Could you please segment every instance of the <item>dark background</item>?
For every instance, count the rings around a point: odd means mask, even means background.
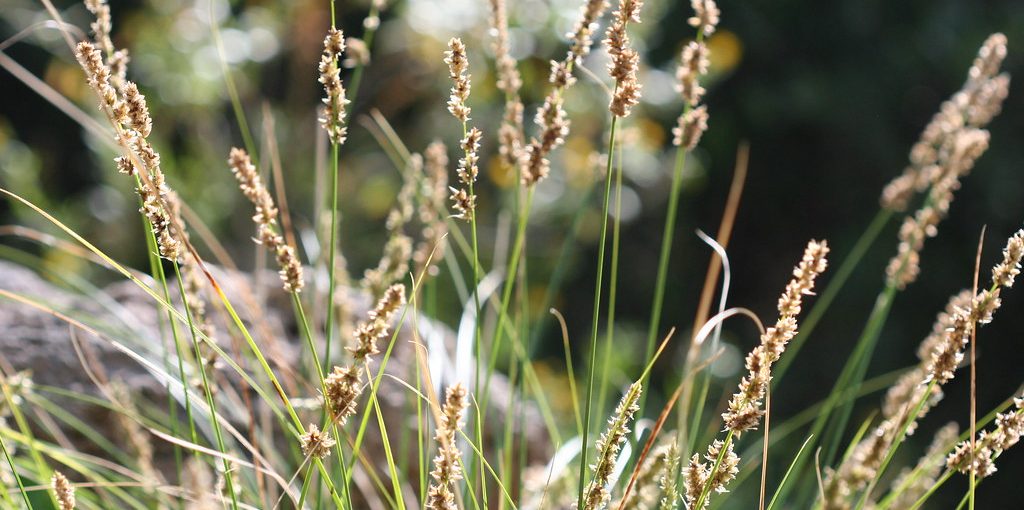
[[[988,34],[1001,30],[1011,41],[1004,70],[1023,77],[1024,5],[1016,1],[723,1],[720,33],[711,41],[713,66],[707,99],[711,125],[689,165],[674,249],[663,325],[689,330],[710,252],[692,232],[717,230],[739,142],[751,143],[750,171],[729,249],[733,269],[730,306],[748,306],[769,322],[776,300],[808,238],[829,239],[834,270],[876,213],[882,187],[902,170],[910,147],[941,102],[960,87],[976,51]],[[387,11],[361,93],[352,107],[353,127],[342,161],[342,246],[354,275],[376,262],[384,239],[383,219],[399,186],[398,176],[358,120],[372,108],[380,109],[413,151],[439,136],[453,147],[459,128],[443,109],[448,84],[441,61],[445,39],[459,34],[470,45],[475,123],[485,129],[481,236],[485,262],[495,238],[494,213],[506,196],[503,173],[493,162],[493,134],[502,105],[494,88],[485,17],[458,31],[402,2]],[[172,183],[245,265],[252,256],[248,210],[223,163],[228,146],[241,144],[214,55],[209,53],[209,29],[187,27],[208,16],[205,1],[190,16],[188,2],[113,2],[115,40],[135,56],[130,75],[150,97],[157,143]],[[0,184],[39,203],[119,259],[145,267],[141,230],[126,182],[109,164],[113,153],[8,73],[0,71]],[[913,364],[915,348],[950,295],[971,284],[976,244],[983,225],[988,227],[982,262],[983,280],[1008,236],[1024,221],[1024,90],[1014,81],[1003,112],[991,125],[991,147],[957,193],[949,217],[923,250],[921,279],[897,296],[868,377]],[[249,2],[233,2],[222,25],[245,32],[265,24],[276,38],[277,51],[231,64],[251,124],[259,134],[263,100],[273,111],[298,225],[308,227],[313,177],[314,110],[319,96],[314,70],[326,17],[326,2]],[[541,185],[530,233],[532,289],[543,289],[579,203],[585,206],[578,251],[572,255],[567,281],[554,304],[565,313],[579,354],[589,329],[600,199],[583,194],[594,178],[586,156],[604,146],[605,100],[591,79],[583,77],[568,99],[574,135],[556,158],[552,179]],[[681,106],[675,99],[641,105],[627,123],[637,127],[636,143],[626,149],[626,181],[637,211],[623,226],[616,349],[626,354],[615,363],[620,381],[638,374],[655,274],[673,151],[661,151]],[[884,266],[896,249],[896,219],[879,238],[802,353],[773,403],[776,416],[787,416],[824,397],[854,344],[883,281]],[[994,322],[979,332],[979,410],[983,413],[1010,395],[1024,382],[1020,290],[1010,289]],[[510,1],[529,120],[545,89],[546,62],[565,51],[559,37],[575,14],[574,4],[561,2],[545,16],[535,14],[549,3]],[[645,78],[671,79],[680,46],[692,36],[689,2],[647,2],[645,22],[635,35],[644,45]],[[3,51],[90,113],[93,101],[68,50],[52,31],[43,30]],[[908,463],[938,427],[952,419],[966,427],[969,396],[965,375],[948,385],[946,399],[925,421],[901,460]],[[1015,483],[1024,473],[1024,453],[1012,452],[998,459],[999,473],[979,490],[979,509],[1015,506]],[[46,17],[38,3],[2,0],[0,35],[5,38]],[[339,1],[339,20],[348,34],[359,34],[367,5]],[[538,356],[559,370],[560,341],[550,323],[539,338]],[[654,393],[671,389],[678,378],[678,355],[657,365]],[[740,356],[757,341],[749,325],[738,322],[725,330]],[[43,227],[28,211],[0,200],[0,221]],[[876,394],[864,398],[850,423],[861,423],[881,400]],[[78,5],[62,2],[68,21],[87,28],[87,13]],[[964,482],[958,475],[934,501],[951,502],[962,494]],[[80,265],[52,254],[50,262],[86,272]],[[739,373],[724,378],[718,394],[728,394]],[[587,65],[603,78],[601,54]],[[444,7],[467,14],[472,1]],[[459,308],[440,313],[452,325]]]

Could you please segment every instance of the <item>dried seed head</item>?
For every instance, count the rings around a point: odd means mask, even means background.
[[[421,186],[419,197],[418,217],[422,225],[422,238],[413,253],[413,259],[417,268],[415,274],[433,275],[436,270],[437,262],[443,258],[445,246],[444,238],[447,232],[447,226],[443,218],[444,202],[448,194],[447,168],[448,160],[445,145],[440,142],[432,142],[425,151],[424,175],[420,180]],[[425,267],[429,259],[430,267]]]
[[[470,221],[473,217],[476,205],[476,195],[471,195],[464,189],[457,189],[450,187],[451,194],[450,199],[456,212],[453,217],[467,221]]]
[[[430,472],[434,481],[429,488],[426,508],[432,510],[457,510],[454,494],[455,488],[455,482],[462,479],[461,465],[460,460],[461,454],[456,445],[457,433],[461,429],[463,415],[468,403],[468,392],[462,384],[456,383],[447,389],[445,402],[442,408],[435,436],[438,443],[438,453],[434,460],[434,469]]]
[[[698,107],[690,110],[679,117],[678,124],[673,130],[673,144],[688,150],[695,148],[703,134],[707,129],[708,115],[706,105],[702,105]]]
[[[111,84],[111,71],[103,62],[102,53],[91,43],[83,41],[76,46],[76,56],[86,75],[88,83],[101,99],[101,109],[105,107],[115,122],[123,122],[126,114],[126,107],[118,97],[117,92]]]
[[[638,52],[629,46],[630,42],[626,28],[627,23],[631,21],[640,23],[639,13],[643,3],[639,0],[620,0],[619,8],[614,12],[614,20],[606,32],[605,42],[611,59],[608,65],[609,73],[616,83],[612,100],[610,104],[610,112],[619,117],[628,116],[631,108],[639,102],[641,86],[638,81],[636,76],[638,68],[639,56]]]
[[[58,471],[54,471],[51,481],[51,486],[53,490],[60,510],[72,510],[76,507],[75,494],[74,496],[75,489],[64,475]]]
[[[1024,255],[1024,230],[1018,230],[1014,235],[1010,237],[1003,251],[1004,258],[1002,262],[993,268],[993,285],[1008,288],[1012,286],[1016,276],[1020,274],[1021,264],[1021,260]]]
[[[1007,54],[1007,46],[1008,42],[1006,36],[1001,33],[994,33],[987,38],[974,61],[968,73],[968,77],[970,81],[978,82],[992,78],[998,73],[1003,61]]]
[[[968,128],[956,132],[945,146],[940,157],[941,167],[937,167],[941,175],[933,180],[924,205],[912,216],[906,217],[899,231],[900,243],[896,254],[891,260],[886,272],[887,284],[902,289],[914,281],[920,273],[919,258],[926,238],[937,235],[937,226],[948,213],[955,192],[960,186],[960,178],[968,173],[973,166],[975,161],[988,148],[989,132],[980,129]]]
[[[479,171],[477,164],[479,158],[477,154],[482,136],[482,132],[474,126],[459,143],[465,155],[459,164],[458,175],[460,182],[465,186],[469,186],[476,182]]]
[[[367,313],[367,319],[359,324],[354,333],[356,341],[355,346],[349,348],[357,362],[361,363],[371,356],[379,353],[376,342],[388,336],[391,320],[396,311],[405,303],[405,286],[401,284],[394,284],[387,288],[383,295],[378,301],[375,308]]]
[[[849,495],[860,490],[865,486],[875,477],[876,473],[896,435],[898,424],[890,420],[885,420],[870,434],[856,445],[852,453],[836,471],[831,470],[826,477],[826,484],[824,508],[831,509],[844,508]]]
[[[179,260],[182,236],[176,231],[182,224],[176,224],[171,215],[172,208],[167,201],[172,199],[171,193],[165,182],[160,166],[160,156],[146,139],[136,135],[126,135],[130,137],[127,144],[142,164],[149,177],[138,180],[137,191],[142,201],[140,211],[147,217],[157,242],[160,256],[170,260]],[[134,164],[126,161],[127,155],[118,160],[118,168],[124,172],[126,166],[134,168]]]
[[[767,329],[761,337],[761,344],[749,353],[746,359],[747,376],[741,380],[738,392],[734,394],[729,403],[728,409],[722,416],[726,428],[738,436],[748,430],[755,428],[764,412],[761,408],[761,401],[764,397],[771,375],[771,367],[778,360],[788,343],[797,334],[797,324],[796,317],[801,311],[802,297],[812,293],[816,277],[827,268],[827,254],[829,250],[826,241],[818,242],[813,240],[808,243],[800,263],[793,269],[793,278],[787,285],[778,302],[779,318],[774,326]]]
[[[329,436],[324,430],[322,433],[317,425],[311,423],[306,433],[300,438],[301,448],[304,455],[309,458],[323,459],[330,454],[330,448],[336,444],[336,441]]]
[[[550,168],[550,164],[547,158],[548,154],[557,147],[563,144],[569,130],[569,120],[563,106],[563,100],[561,94],[555,89],[546,98],[544,103],[538,110],[534,120],[541,130],[540,138],[532,138],[530,144],[525,147],[520,163],[521,178],[524,184],[533,185],[547,177]]]
[[[966,474],[972,471],[979,478],[984,478],[996,472],[995,459],[1006,450],[1016,444],[1024,434],[1024,398],[1015,398],[1013,409],[997,415],[993,430],[980,432],[973,444],[970,439],[961,442],[957,447],[947,458],[946,466]]]
[[[793,279],[789,283],[779,300],[777,307],[781,317],[789,317],[798,315],[801,311],[802,299],[804,295],[813,295],[814,279],[827,268],[826,256],[829,250],[826,244],[812,241],[807,248],[801,261],[793,271]]]
[[[697,106],[705,91],[698,82],[700,77],[707,74],[710,62],[708,56],[709,52],[705,43],[701,42],[691,41],[682,50],[679,66],[677,68],[676,77],[678,81],[676,88],[686,103],[693,107]]]
[[[111,14],[109,6],[105,0],[86,0],[84,3],[88,11],[95,15],[95,21],[90,24],[94,37],[94,41],[108,56],[114,52],[114,48],[110,36],[112,29]]]
[[[322,126],[327,132],[332,144],[341,145],[346,141],[347,129],[345,122],[346,106],[350,102],[345,98],[346,93],[340,77],[340,70],[338,61],[345,49],[345,40],[342,31],[331,27],[324,40],[324,46],[319,65],[319,81],[324,87],[325,92],[323,114],[319,120]]]
[[[625,440],[635,413],[639,408],[637,402],[642,392],[641,382],[634,382],[620,401],[613,414],[608,421],[608,427],[596,443],[599,455],[593,467],[594,475],[584,494],[584,510],[596,510],[605,506],[610,498],[610,494],[607,487],[609,482],[622,445]]]
[[[345,39],[344,47],[346,48],[346,57],[342,62],[343,67],[348,68],[354,68],[360,66],[365,66],[369,64],[371,56],[370,51],[366,43],[361,39],[353,37],[349,37]]]
[[[232,148],[229,154],[228,164],[233,174],[239,182],[239,186],[244,195],[255,205],[255,213],[252,219],[257,225],[268,224],[276,222],[278,211],[272,198],[256,168],[252,163],[250,157],[244,149]]]
[[[511,169],[517,169],[522,150],[524,137],[523,116],[524,106],[517,96],[506,102],[503,121],[498,133],[499,147],[499,152],[505,165]]]
[[[516,67],[516,60],[509,55],[507,7],[506,0],[490,0],[491,14],[489,21],[494,38],[493,48],[495,53],[495,57],[498,76],[496,86],[508,96],[516,96],[522,84],[520,75]]]
[[[446,53],[445,63],[449,65],[449,74],[453,82],[448,107],[449,112],[459,120],[464,123],[468,121],[471,110],[466,104],[470,93],[471,86],[470,77],[467,73],[468,69],[468,62],[465,45],[460,38],[451,38],[448,43],[449,49]]]
[[[705,36],[709,36],[713,34],[720,20],[720,12],[714,0],[691,0],[691,4],[696,16],[689,18],[688,23],[695,28],[703,32]]]
[[[246,151],[239,148],[232,148],[229,155],[228,163],[243,193],[255,205],[255,213],[252,219],[256,223],[257,229],[256,243],[263,245],[274,254],[280,269],[279,273],[283,283],[283,287],[286,292],[300,292],[304,284],[303,269],[294,248],[286,243],[284,239],[277,231],[277,217],[278,211],[271,196]]]
[[[592,37],[598,21],[608,7],[608,2],[604,0],[585,0],[581,10],[581,16],[571,33],[567,34],[570,39],[571,45],[565,60],[566,64],[580,64],[583,58],[588,54],[593,43]]]
[[[954,308],[950,318],[939,317],[949,325],[941,335],[937,332],[933,334],[938,338],[930,338],[925,342],[931,351],[928,358],[927,368],[930,379],[934,379],[939,385],[944,384],[954,377],[954,372],[963,359],[963,351],[977,326],[991,321],[994,313],[1001,305],[1000,294],[1004,284],[1012,285],[1022,252],[1021,244],[1024,240],[1024,232],[1018,231],[1008,239],[1004,254],[1004,259],[993,268],[993,283],[995,290],[982,289],[973,297],[969,295],[957,298],[955,306],[952,301],[949,306]]]
[[[127,107],[126,121],[124,123],[127,128],[132,129],[139,133],[142,137],[146,138],[150,135],[152,127],[152,120],[150,116],[145,96],[139,92],[137,85],[132,82],[125,82],[121,89],[122,94]]]
[[[516,60],[509,53],[507,8],[505,0],[490,0],[491,9],[490,24],[494,39],[493,46],[497,71],[496,87],[504,93],[506,99],[503,120],[498,133],[499,151],[507,168],[516,168],[523,141],[523,105],[519,97],[519,93],[522,83]]]
[[[338,423],[343,426],[349,417],[355,414],[358,399],[362,392],[361,371],[356,367],[343,367],[335,366],[332,371],[324,380],[326,391],[325,400]]]
[[[386,243],[382,257],[378,263],[377,267],[365,270],[361,284],[370,294],[374,299],[380,299],[393,283],[404,278],[408,270],[408,261],[412,254],[412,240],[406,235],[399,233],[391,236]]]
[[[658,510],[669,510],[677,508],[679,502],[681,497],[678,491],[678,480],[677,475],[679,466],[681,459],[675,441],[671,442],[667,456],[667,460],[664,471],[660,483],[662,498],[659,502]]]
[[[974,161],[962,166],[962,161],[951,159],[964,131],[977,130],[988,124],[999,112],[1008,92],[1009,76],[1005,74],[997,74],[1006,54],[1006,38],[1001,34],[992,34],[980,49],[963,87],[944,102],[923,131],[919,140],[912,149],[910,155],[910,164],[901,175],[888,184],[883,191],[881,202],[884,207],[896,211],[906,210],[910,200],[916,194],[935,184],[951,172],[967,173]]]
[[[705,455],[706,462],[701,462],[699,454],[694,454],[690,461],[689,466],[684,469],[683,476],[686,489],[684,498],[689,509],[696,510],[701,495],[707,492],[699,508],[704,509],[710,505],[710,492],[722,493],[727,492],[726,487],[738,472],[739,457],[733,452],[733,443],[729,442],[727,450],[723,454],[722,449],[725,445],[721,440],[715,440],[713,444],[709,446],[708,451]],[[715,466],[721,454],[722,459],[717,468]]]

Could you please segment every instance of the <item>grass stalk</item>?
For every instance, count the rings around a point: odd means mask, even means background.
[[[605,177],[606,181],[602,209],[602,224],[598,251],[597,270],[592,315],[592,324],[589,347],[588,380],[588,385],[585,410],[583,414],[583,430],[579,469],[579,479],[577,508],[582,508],[586,483],[586,475],[588,471],[587,455],[589,448],[589,436],[593,411],[595,375],[597,368],[596,364],[597,356],[597,341],[598,337],[605,255],[607,240],[608,215],[612,183],[612,167],[618,121],[618,117],[613,115],[611,121],[609,133],[609,147]]]
[[[2,449],[4,456],[11,470],[12,475],[15,479],[21,496],[28,510],[33,510],[33,506],[28,496],[16,466],[8,450],[2,434],[0,434],[0,449]],[[4,499],[10,503],[13,507],[13,501],[5,485],[3,491]]]
[[[337,246],[338,224],[337,226],[339,165],[339,145],[331,143],[331,201],[330,226],[328,252],[328,262],[327,312],[325,319],[325,349],[324,360],[329,366],[331,362],[331,348],[333,343],[334,325],[334,320],[336,312],[335,301]],[[321,371],[321,367],[317,367],[322,379],[326,374]],[[309,348],[314,349],[313,344]]]
[[[255,357],[283,403],[294,428],[293,434],[298,437],[305,433],[305,429],[291,402],[263,354],[219,285],[214,281],[214,288],[233,322],[242,334],[250,350]],[[331,496],[338,508],[346,508],[340,497],[328,473],[320,458],[314,460]]]
[[[669,199],[663,231],[652,305],[645,350],[645,359],[649,359],[654,350],[660,326],[663,307],[665,290],[668,274],[668,267],[675,235],[675,227],[677,219],[682,181],[682,176],[688,152],[684,147],[678,147],[669,195]],[[645,392],[640,398],[638,415],[643,416],[646,399],[649,392]],[[688,104],[684,111],[690,111]]]
[[[616,313],[621,221],[622,207],[621,209],[623,170],[622,147],[619,146],[617,162],[615,169],[614,198],[614,205],[615,215],[612,228],[612,242],[609,278],[609,291],[602,372],[602,376],[599,386],[599,393],[597,409],[598,413],[605,413],[607,393],[608,390]]]
[[[535,187],[531,186],[527,191],[526,201],[517,221],[517,228],[511,255],[506,269],[505,284],[503,288],[501,302],[498,312],[497,324],[489,358],[481,395],[481,409],[486,410],[489,403],[489,396],[490,384],[496,365],[497,357],[504,339],[507,323],[508,311],[520,261],[525,243],[525,237],[529,213],[532,206]]]
[[[223,460],[225,487],[230,496],[232,510],[239,510],[230,462],[226,458],[227,452],[218,416],[216,404],[205,369],[202,365],[203,359],[191,310],[188,304],[184,289],[184,284],[179,265],[177,261],[173,261],[173,265],[180,295],[191,335],[196,363],[201,379],[205,397],[210,410],[210,418],[218,450],[226,456]],[[188,386],[184,385],[186,403],[189,399],[187,393]]]

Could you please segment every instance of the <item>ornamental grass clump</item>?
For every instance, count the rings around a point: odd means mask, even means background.
[[[729,237],[762,229],[780,240],[830,226],[827,213],[809,223],[770,224],[762,210],[739,214],[749,152],[741,149],[717,236],[699,235],[714,250],[695,311],[685,310],[694,274],[672,250],[692,240],[681,236],[682,200],[722,181],[721,145],[731,131],[709,130],[708,99],[724,103],[744,94],[716,95],[715,87],[752,54],[740,11],[731,27],[714,0],[692,0],[678,23],[649,23],[677,10],[636,0],[582,0],[573,20],[546,4],[487,0],[478,26],[443,2],[391,9],[386,0],[294,10],[274,2],[211,10],[209,18],[173,2],[160,6],[175,37],[173,51],[218,63],[197,87],[163,55],[129,53],[120,43],[152,49],[154,19],[126,14],[132,30],[116,33],[107,0],[95,0],[61,11],[42,0],[51,20],[36,20],[20,7],[4,20],[33,19],[33,25],[0,43],[0,65],[96,135],[86,148],[132,179],[130,209],[139,208],[138,230],[107,228],[123,201],[101,195],[75,220],[82,234],[33,201],[47,190],[0,188],[19,221],[34,212],[62,236],[33,224],[0,226],[0,234],[26,241],[0,245],[0,346],[13,346],[0,354],[0,508],[226,508],[695,510],[714,508],[918,509],[930,504],[974,509],[976,492],[1013,481],[1003,460],[1024,433],[1024,400],[1019,389],[988,413],[977,413],[989,361],[975,352],[1006,342],[976,340],[998,310],[1018,306],[1006,292],[1022,272],[1024,229],[1011,234],[989,279],[951,296],[922,342],[885,323],[900,291],[919,279],[965,283],[927,269],[923,246],[953,209],[954,194],[997,138],[987,131],[1009,94],[1006,36],[994,32],[981,46],[959,91],[942,103],[913,146],[906,169],[884,189],[879,214],[851,247],[845,231],[807,245],[766,326],[742,305],[751,275],[768,275],[778,245],[758,246],[757,257],[740,257]],[[836,300],[863,260],[886,260],[895,246],[880,295],[861,322],[857,299]],[[49,30],[61,31],[70,53],[50,62],[41,80],[15,65],[6,48],[19,43],[53,51]],[[219,194],[236,184],[250,205],[255,234],[232,240]],[[25,188],[17,128],[0,127],[2,186]],[[917,358],[901,371],[875,374],[872,357],[880,337],[894,353],[917,344]],[[649,228],[665,214],[656,275],[650,282]],[[753,321],[761,334],[740,364],[745,329],[733,328],[737,318]],[[833,358],[793,361],[805,341],[825,345]],[[227,153],[230,172],[189,180],[214,164],[203,155]],[[777,201],[828,200],[761,186],[754,191]],[[893,217],[904,215],[894,246],[874,246]],[[281,11],[301,16],[302,30],[279,40],[290,18],[262,24]],[[804,371],[799,392],[779,387],[790,365]],[[835,248],[845,256],[826,287],[819,283]],[[884,390],[878,411],[861,415],[861,403]],[[966,220],[999,231],[1018,229],[973,215]],[[77,92],[62,58],[85,71]],[[285,295],[262,275],[271,258]],[[949,400],[970,383],[970,407]],[[300,72],[278,74],[294,50]],[[264,85],[255,75],[282,88],[257,101]],[[61,18],[89,17],[84,31]],[[29,372],[40,357],[58,367]],[[928,446],[907,437],[935,433]],[[113,249],[141,258],[122,263]],[[946,412],[954,422],[930,424]],[[744,133],[757,148],[761,133]]]

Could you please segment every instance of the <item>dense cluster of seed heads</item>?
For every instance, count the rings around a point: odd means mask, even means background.
[[[900,229],[898,253],[892,259],[887,270],[888,284],[901,289],[913,282],[920,273],[919,255],[926,239],[936,235],[939,222],[946,216],[960,182],[972,169],[977,159],[987,150],[989,143],[989,132],[983,128],[1001,111],[1002,102],[1008,94],[1009,74],[998,72],[1007,52],[1007,41],[1005,35],[997,33],[990,36],[981,48],[970,70],[964,86],[940,107],[940,111],[934,116],[911,151],[910,164],[901,176],[892,181],[883,191],[882,205],[894,211],[903,211],[917,192],[927,190],[922,206],[913,214],[906,217]]]
[[[688,20],[691,25],[698,29],[700,36],[698,40],[689,42],[684,46],[676,75],[678,83],[677,88],[683,98],[685,105],[683,112],[678,119],[677,125],[673,130],[673,144],[688,150],[695,148],[707,127],[708,115],[706,106],[700,104],[706,89],[700,85],[700,78],[707,75],[709,66],[709,50],[703,38],[713,34],[720,20],[720,12],[714,0],[691,0],[695,15]]]
[[[229,155],[228,164],[239,184],[241,191],[255,205],[255,213],[252,218],[257,228],[257,234],[254,240],[268,249],[275,257],[280,268],[279,273],[283,283],[284,290],[288,292],[300,292],[304,284],[302,266],[293,247],[289,245],[278,231],[278,210],[274,201],[245,149],[232,148]]]
[[[462,479],[461,454],[457,446],[458,433],[461,428],[465,409],[468,407],[468,392],[462,384],[456,383],[447,389],[445,401],[441,409],[436,430],[435,439],[438,445],[438,452],[434,459],[434,468],[430,474],[434,481],[428,489],[426,508],[430,510],[458,510],[455,499],[456,483]]]
[[[325,92],[323,112],[320,118],[321,126],[325,129],[332,144],[340,145],[345,142],[347,133],[346,120],[346,106],[349,102],[340,76],[339,60],[346,49],[346,41],[341,30],[331,27],[324,40],[324,47],[319,65],[319,82],[323,85]]]

